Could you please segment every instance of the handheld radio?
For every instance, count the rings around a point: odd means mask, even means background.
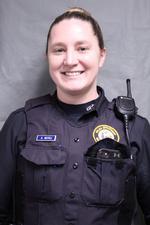
[[[132,97],[131,88],[130,79],[128,79],[126,80],[127,90],[127,96],[119,96],[116,98],[116,102],[115,106],[117,113],[117,115],[123,119],[124,121],[126,135],[127,141],[129,148],[131,147],[129,135],[129,120],[130,120],[135,117],[135,116],[137,112],[137,107],[136,107],[134,99]]]
[[[134,99],[132,98],[131,89],[130,79],[128,79],[126,80],[127,88],[127,96],[118,96],[116,100],[116,107],[119,114],[124,117],[124,116],[129,118],[127,119],[130,119],[135,116],[136,112],[137,112],[137,108],[136,108]]]

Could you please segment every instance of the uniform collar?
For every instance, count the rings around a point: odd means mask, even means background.
[[[88,103],[85,109],[85,114],[82,116],[84,117],[84,115],[91,115],[93,114],[93,116],[96,115],[94,116],[99,116],[104,110],[108,104],[109,103],[105,96],[104,90],[101,87],[97,86],[97,91],[99,95],[100,96],[96,99],[95,104],[91,104],[91,102]]]
[[[89,119],[95,117],[95,116],[98,117],[102,112],[105,108],[108,103],[108,101],[105,96],[104,91],[101,87],[97,86],[97,91],[99,95],[100,96],[96,99],[87,103],[79,105],[73,105],[62,103],[62,102],[58,100],[57,95],[57,91],[53,96],[53,100],[54,98],[56,102],[59,109],[69,121],[70,120],[78,122],[76,121],[81,121]]]

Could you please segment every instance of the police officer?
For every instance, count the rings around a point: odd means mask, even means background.
[[[56,85],[56,91],[53,96],[48,95],[27,101],[25,107],[12,113],[4,125],[0,134],[0,225],[6,225],[11,224],[38,225],[131,225],[136,209],[136,198],[143,212],[146,224],[150,224],[150,146],[149,142],[150,134],[150,127],[147,120],[137,115],[133,116],[128,122],[128,127],[125,128],[123,120],[117,112],[116,101],[108,102],[102,89],[96,85],[97,73],[103,65],[106,56],[101,29],[93,17],[83,9],[77,8],[72,8],[56,18],[52,24],[48,34],[46,51],[49,65],[49,70],[52,78]]]

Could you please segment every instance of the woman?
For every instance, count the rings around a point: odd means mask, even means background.
[[[101,29],[93,17],[86,10],[79,8],[72,8],[56,18],[52,24],[48,33],[46,53],[48,60],[50,74],[56,85],[56,91],[53,97],[49,95],[27,101],[25,107],[12,113],[5,123],[0,135],[0,225],[13,223],[27,225],[98,225],[131,225],[136,209],[136,196],[143,211],[146,223],[150,225],[150,178],[149,174],[150,168],[149,160],[150,154],[149,138],[150,134],[150,127],[146,119],[135,115],[129,120],[129,128],[130,140],[124,128],[124,121],[118,115],[116,101],[108,102],[102,89],[96,85],[97,75],[105,60],[106,54]]]

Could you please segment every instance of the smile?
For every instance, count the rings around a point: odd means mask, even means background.
[[[68,76],[74,76],[72,77],[77,76],[78,76],[82,74],[84,71],[65,71],[67,72],[62,72],[63,75]]]

